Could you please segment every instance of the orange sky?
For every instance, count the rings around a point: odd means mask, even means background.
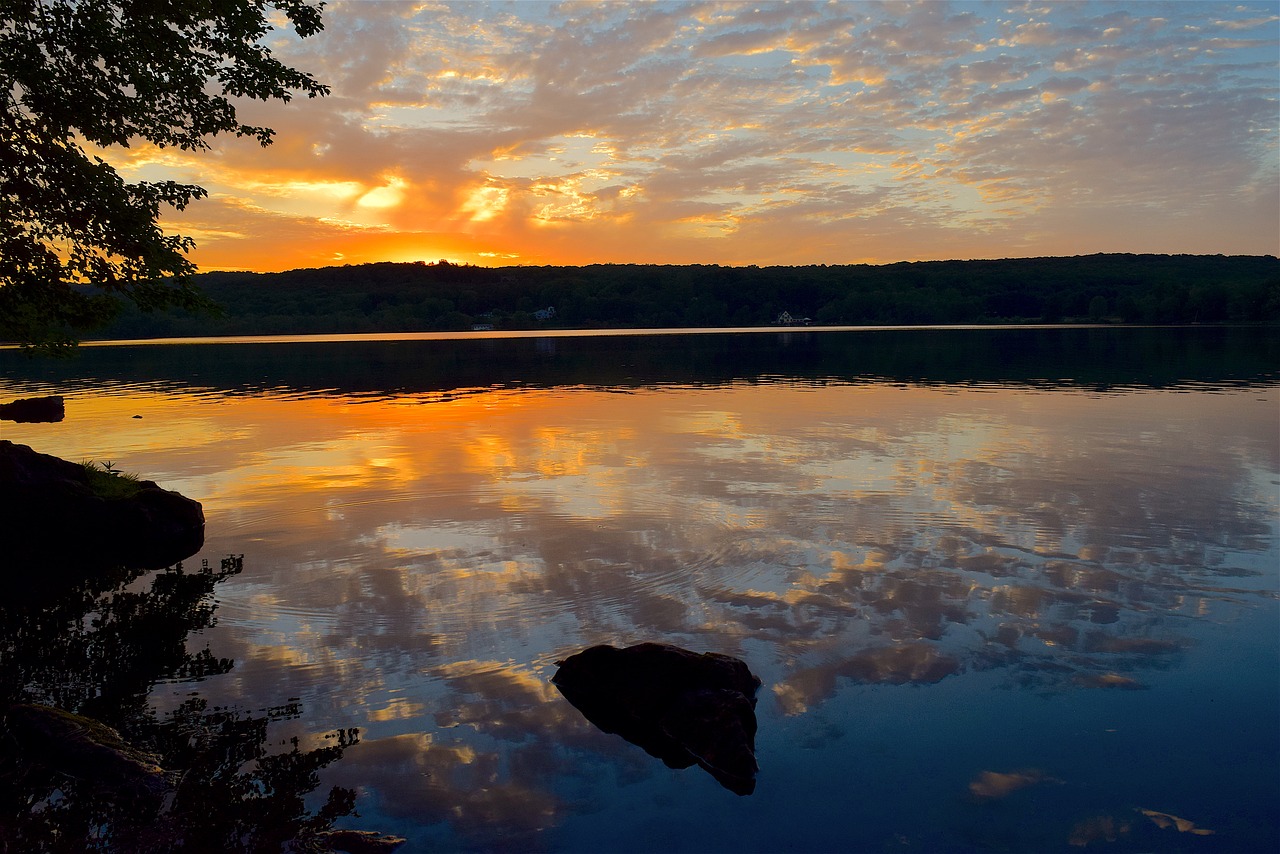
[[[1123,252],[1277,254],[1280,249],[1276,57],[1280,22],[1275,3],[1092,3],[985,5],[962,3],[446,3],[338,2],[325,7],[326,31],[305,41],[283,28],[269,38],[275,53],[333,87],[328,98],[242,106],[242,119],[275,127],[278,141],[265,151],[248,140],[221,139],[200,155],[141,147],[109,153],[129,178],[189,180],[207,187],[211,196],[165,223],[199,242],[193,258],[204,269],[270,270],[383,260],[447,260],[488,265],[598,262],[768,264],[836,263]]]

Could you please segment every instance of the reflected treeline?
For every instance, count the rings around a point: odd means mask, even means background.
[[[69,360],[33,360],[16,351],[0,351],[0,375],[20,387],[27,382],[66,383],[80,381],[171,384],[237,392],[262,391],[374,395],[450,392],[494,387],[551,387],[574,386],[641,388],[656,385],[720,385],[735,382],[807,381],[817,383],[882,381],[918,384],[1011,385],[1105,389],[1120,387],[1162,388],[1186,385],[1243,385],[1275,381],[1280,360],[1280,333],[1269,327],[1115,328],[869,330],[856,332],[827,332],[803,329],[736,334],[612,335],[415,341],[110,347],[90,349]]]
[[[142,571],[117,568],[91,572],[73,583],[64,575],[59,587],[12,584],[0,610],[0,851],[277,851],[300,841],[321,844],[336,818],[353,813],[355,792],[335,787],[319,810],[310,812],[305,801],[318,785],[318,771],[336,760],[357,737],[353,730],[336,733],[320,746],[305,747],[295,740],[283,747],[268,744],[269,723],[301,714],[294,702],[257,715],[211,707],[195,696],[162,717],[146,701],[152,686],[160,680],[196,680],[230,671],[234,662],[214,656],[209,649],[188,650],[188,636],[214,624],[214,585],[242,570],[242,558],[227,557],[216,570],[206,564],[193,573],[179,566],[155,574],[148,588],[141,585]]]

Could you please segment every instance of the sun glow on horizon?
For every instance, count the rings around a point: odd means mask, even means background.
[[[1192,1],[1156,11],[1140,1],[1075,4],[1037,10],[939,3],[619,4],[564,6],[535,2],[499,7],[482,1],[416,6],[349,1],[325,8],[326,30],[307,41],[282,37],[272,49],[333,87],[331,97],[282,105],[243,104],[244,119],[277,129],[272,147],[219,138],[209,154],[133,148],[105,153],[131,180],[173,178],[205,185],[211,197],[163,220],[168,229],[197,239],[193,260],[204,269],[276,270],[333,263],[444,258],[473,263],[829,264],[1126,252],[1280,254],[1280,134],[1275,60],[1280,24],[1273,6]]]

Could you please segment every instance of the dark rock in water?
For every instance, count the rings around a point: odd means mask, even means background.
[[[368,831],[345,830],[321,831],[313,835],[309,841],[322,850],[355,854],[383,854],[394,850],[406,842],[405,838]]]
[[[753,793],[758,769],[754,753],[756,693],[761,683],[743,661],[717,653],[698,654],[672,645],[647,643],[621,649],[606,645],[589,648],[562,661],[552,681],[570,703],[601,730],[622,736],[675,769],[698,765],[739,796]]]
[[[127,744],[114,729],[98,721],[48,706],[26,704],[10,706],[6,711],[7,729],[21,747],[25,761],[81,781],[100,793],[130,798],[156,798],[169,791],[170,785],[154,756]]]
[[[204,543],[204,517],[200,503],[163,488],[151,481],[137,481],[135,490],[127,497],[109,498],[94,494],[86,467],[0,439],[0,548],[5,552],[5,564],[17,571],[20,563],[35,563],[41,567],[121,565],[150,569],[171,565],[196,553]]]
[[[0,404],[0,418],[21,423],[53,423],[62,421],[65,416],[64,398],[60,396],[46,396],[44,397],[18,399],[8,403]]]

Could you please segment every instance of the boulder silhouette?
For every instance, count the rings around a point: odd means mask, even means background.
[[[44,705],[16,704],[4,711],[8,730],[22,746],[27,761],[81,781],[95,790],[126,798],[150,798],[162,796],[171,786],[155,756],[126,743],[115,729],[91,718]]]
[[[64,398],[60,396],[45,396],[32,398],[22,398],[6,403],[0,403],[0,418],[21,423],[54,423],[62,421],[65,416]]]
[[[160,487],[152,481],[138,481],[127,497],[104,497],[94,492],[86,466],[37,452],[27,446],[0,439],[0,548],[4,548],[8,564],[16,569],[19,563],[37,563],[49,569],[71,566],[127,565],[148,569],[169,566],[198,552],[204,541],[204,516],[200,503]]]
[[[593,646],[562,661],[552,681],[569,702],[600,730],[622,736],[673,768],[684,768],[697,764],[728,789],[742,796],[754,792],[757,767],[754,742],[757,726],[754,709],[760,681],[741,660],[717,653],[700,654],[667,644],[645,643],[621,649],[607,645]]]

